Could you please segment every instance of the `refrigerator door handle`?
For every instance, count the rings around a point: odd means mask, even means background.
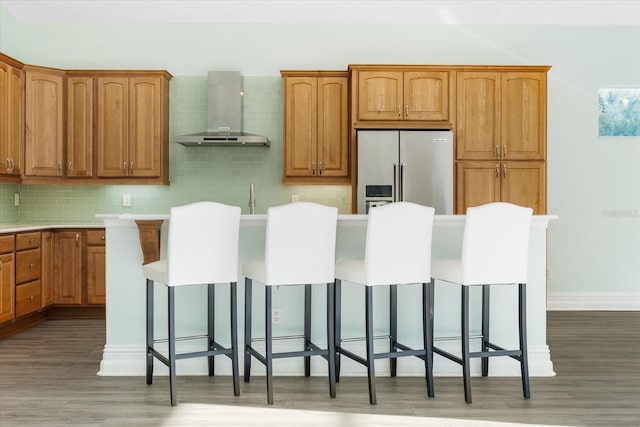
[[[400,191],[401,197],[400,201],[405,201],[405,167],[406,167],[405,163],[401,163],[400,168]]]
[[[393,168],[393,199],[392,197],[393,202],[399,201],[398,200],[398,189],[399,189],[397,176],[398,168],[398,163],[394,163]]]

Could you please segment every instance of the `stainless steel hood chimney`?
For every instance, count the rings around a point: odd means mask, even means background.
[[[242,132],[242,77],[240,71],[208,71],[208,130],[204,132],[178,136],[176,142],[188,146],[269,146],[270,142],[267,137]]]

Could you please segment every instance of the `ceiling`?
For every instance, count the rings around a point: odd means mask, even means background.
[[[640,25],[640,1],[554,1],[536,0],[488,1],[476,0],[460,1],[322,0],[265,0],[261,1],[237,0],[91,0],[0,0],[0,5],[4,6],[17,21],[28,23],[58,22],[81,23],[110,22],[133,23],[161,22],[166,23],[336,23],[345,24],[368,23],[442,24],[504,24],[607,25]]]

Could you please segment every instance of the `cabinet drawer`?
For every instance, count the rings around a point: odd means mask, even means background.
[[[19,251],[27,249],[38,248],[40,247],[41,236],[41,232],[35,232],[31,233],[21,233],[16,235],[15,251]]]
[[[9,235],[0,235],[0,254],[2,253],[6,253],[13,252],[15,247],[15,239],[13,234]]]
[[[41,285],[39,280],[16,286],[16,317],[22,316],[31,313],[40,309],[41,303]]]
[[[96,229],[92,230],[87,230],[87,244],[90,245],[104,245],[106,240],[106,234],[104,229]]]
[[[41,256],[40,249],[33,249],[29,250],[23,251],[16,253],[16,285],[34,280],[40,279],[41,265]]]

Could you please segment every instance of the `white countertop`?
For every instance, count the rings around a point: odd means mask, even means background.
[[[104,221],[105,225],[115,225],[116,222],[143,220],[169,220],[170,214],[95,214],[96,218]],[[342,214],[338,216],[338,226],[365,226],[369,215],[357,214]],[[458,226],[464,224],[465,215],[435,215],[434,221],[435,225],[442,226]],[[241,215],[241,226],[262,226],[266,223],[267,214],[255,214],[253,215]],[[533,215],[532,227],[547,227],[549,221],[558,219],[558,215]]]
[[[105,226],[103,221],[71,221],[67,222],[43,222],[0,224],[0,233],[25,232],[30,231],[54,229],[66,229],[70,228],[74,229],[79,228],[104,228]]]

